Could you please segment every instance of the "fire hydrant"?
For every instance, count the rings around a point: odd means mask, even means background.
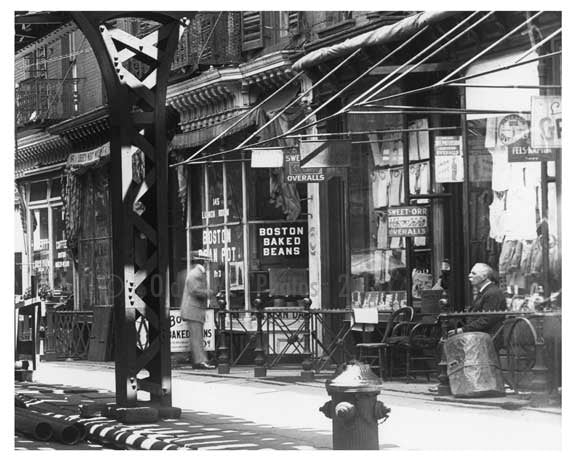
[[[331,398],[319,410],[332,420],[333,434],[333,450],[379,450],[378,429],[379,420],[386,420],[390,411],[376,396],[380,393],[382,381],[373,373],[368,365],[354,361],[345,365],[344,369],[334,377],[326,382],[326,389]]]

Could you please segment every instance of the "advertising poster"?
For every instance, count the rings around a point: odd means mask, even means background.
[[[172,353],[181,352],[190,352],[190,330],[188,322],[181,318],[181,314],[179,309],[170,309],[170,345]],[[215,351],[215,318],[213,309],[206,309],[206,320],[204,324],[204,351]]]
[[[531,112],[532,126],[530,144],[532,148],[562,148],[562,109],[561,96],[532,96],[531,101]]]
[[[437,183],[446,183],[463,182],[464,174],[463,160],[462,141],[461,136],[435,136],[435,178]]]

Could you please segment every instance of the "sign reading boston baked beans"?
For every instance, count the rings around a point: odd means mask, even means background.
[[[388,226],[388,235],[391,237],[401,237],[424,236],[428,234],[429,220],[428,216],[429,212],[429,208],[425,206],[401,206],[397,207],[389,207],[387,220]]]
[[[259,225],[256,233],[257,237],[259,256],[263,261],[282,260],[288,259],[295,260],[300,259],[305,260],[308,250],[307,223],[273,223],[275,224]]]

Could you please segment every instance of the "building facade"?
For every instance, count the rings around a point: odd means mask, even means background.
[[[560,307],[561,277],[561,112],[560,13],[363,12],[198,12],[181,38],[173,67],[166,101],[171,108],[169,189],[166,193],[170,234],[169,305],[178,308],[191,253],[198,250],[211,257],[209,285],[223,295],[229,309],[250,311],[257,296],[269,307],[300,306],[309,297],[315,310],[369,306],[391,311],[404,305],[437,312],[439,297],[446,297],[453,311],[463,310],[473,299],[466,275],[474,262],[486,262],[499,272],[501,288],[509,292],[511,309],[526,306],[537,292]],[[17,50],[15,60],[17,131],[16,174],[18,229],[15,253],[16,295],[23,295],[33,279],[57,300],[72,294],[74,310],[111,310],[113,305],[111,216],[107,102],[94,54],[73,22],[67,22],[40,39]],[[154,32],[154,22],[122,19],[116,26],[141,36]],[[136,62],[128,71],[145,76],[146,66]],[[137,151],[132,162],[143,161]]]

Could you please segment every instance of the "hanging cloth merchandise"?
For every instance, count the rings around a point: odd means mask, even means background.
[[[382,212],[376,212],[377,222],[377,241],[376,248],[387,248],[388,236],[387,218],[386,213]]]
[[[536,214],[536,204],[533,189],[523,188],[512,188],[507,191],[506,198],[506,217],[504,223],[504,233],[507,239],[522,240],[532,240],[536,238],[536,229],[537,225]]]
[[[69,155],[65,169],[66,175],[66,185],[62,194],[64,217],[64,231],[67,242],[68,250],[75,264],[78,264],[78,250],[81,227],[82,215],[82,204],[85,191],[80,178],[83,174],[90,170],[94,170],[102,167],[109,162],[110,156],[110,144],[106,143],[95,149],[89,151],[78,153],[73,153]]]
[[[374,208],[382,208],[388,206],[388,199],[390,184],[390,172],[387,168],[386,170],[374,170],[371,175],[372,184],[373,204]]]
[[[403,180],[403,172],[401,168],[390,168],[390,185],[389,202],[389,206],[398,206],[402,203],[404,199]]]
[[[422,189],[422,179],[423,171],[422,167],[426,164],[415,164],[409,166],[409,185],[411,194],[416,194],[425,193],[428,191]],[[413,240],[415,246],[426,246],[426,237],[418,236],[420,237],[414,237]],[[418,203],[426,202],[425,198],[424,200],[418,200]],[[427,172],[425,170],[424,174]]]
[[[504,241],[506,227],[505,223],[506,215],[506,199],[507,191],[494,191],[492,203],[489,205],[490,217],[490,230],[489,237],[500,243]]]
[[[496,191],[503,191],[509,188],[510,184],[510,164],[508,161],[508,149],[505,145],[497,148],[489,149],[489,151],[492,156],[492,189]]]
[[[299,217],[301,212],[300,197],[295,183],[288,183],[285,178],[285,173],[284,168],[272,168],[270,171],[270,201],[276,208],[281,208],[288,221],[294,221]],[[295,109],[290,111],[285,112],[262,130],[260,134],[260,139],[267,139],[279,136],[288,130],[290,126],[296,122],[303,114],[302,110]],[[274,117],[274,111],[267,112],[261,108],[258,115],[259,126],[262,126]],[[276,142],[282,146],[295,146],[297,142],[289,138],[280,138]]]
[[[526,240],[522,242],[522,252],[520,266],[520,272],[524,274],[530,274],[530,260],[532,252],[533,245],[533,241]]]

